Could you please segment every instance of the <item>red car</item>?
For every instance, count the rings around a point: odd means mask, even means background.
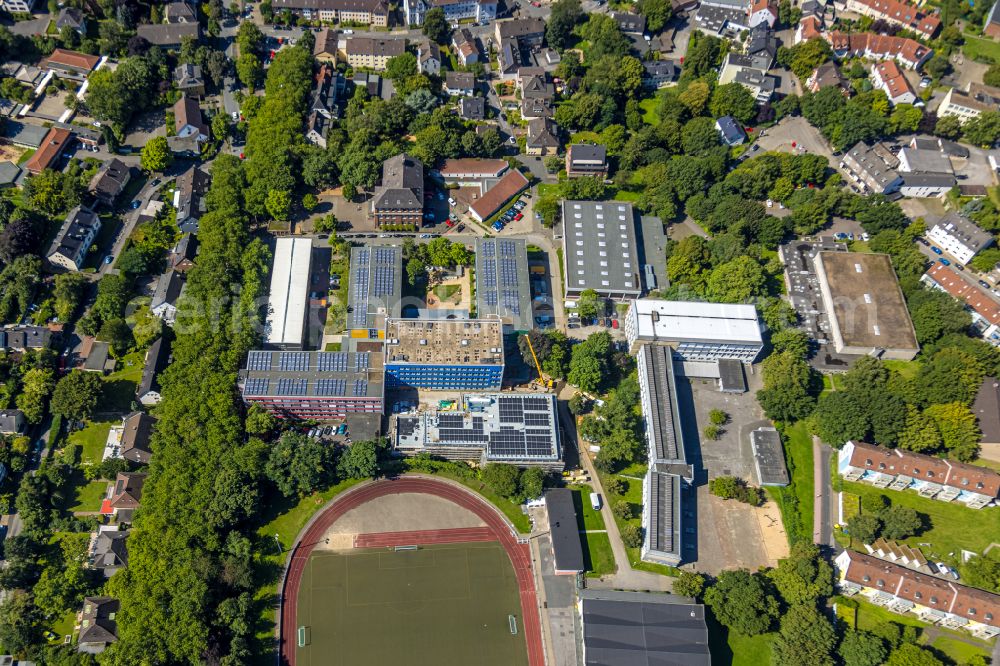
[[[455,223],[454,222],[454,221],[450,219],[446,221],[447,228],[448,227],[453,227]]]
[[[523,214],[521,213],[517,213],[513,218],[515,221],[520,220],[523,218]]]
[[[619,327],[619,322],[617,319],[613,319],[612,322],[612,328],[614,329],[618,329]]]

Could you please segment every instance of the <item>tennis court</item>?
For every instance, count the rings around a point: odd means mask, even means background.
[[[415,666],[439,666],[443,664],[464,664],[484,666],[515,666],[528,664],[517,582],[508,556],[498,542],[422,546],[416,550],[373,549],[336,552],[314,551],[304,569],[297,604],[297,623],[307,628],[308,645],[296,649],[296,666],[379,664],[405,664]],[[510,615],[515,617],[517,634],[511,634]],[[299,631],[288,632],[294,641]]]

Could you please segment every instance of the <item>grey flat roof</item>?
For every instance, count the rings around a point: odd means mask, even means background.
[[[631,203],[616,201],[603,202],[566,200],[562,202],[562,216],[564,232],[564,256],[567,292],[577,292],[589,289],[605,294],[641,294],[642,289],[640,260],[636,236],[634,211]]]
[[[402,255],[400,246],[366,246],[353,248],[351,254],[348,301],[349,311],[347,326],[351,329],[384,329],[386,319],[399,317],[401,309]]]
[[[778,486],[789,486],[789,475],[786,467],[780,435],[775,428],[759,428],[750,432],[751,443],[758,480],[761,485]]]
[[[649,442],[652,448],[652,457],[654,462],[662,463],[685,462],[685,454],[681,426],[679,419],[671,349],[667,346],[646,344],[641,347],[638,362],[638,369],[643,393],[641,397]]]
[[[721,388],[722,391],[731,392],[738,392],[742,393],[747,391],[747,385],[742,362],[735,359],[718,359],[718,365]]]
[[[522,239],[490,239],[476,238],[476,284],[477,316],[482,317],[497,315],[516,330],[531,330],[533,326],[526,241]]]
[[[37,148],[41,145],[45,137],[48,133],[48,128],[24,122],[12,120],[9,120],[4,123],[4,136],[16,144]]]
[[[563,572],[573,571],[582,572],[584,568],[584,561],[579,531],[573,499],[573,491],[566,488],[555,488],[547,491],[544,496],[546,505],[554,558],[554,564],[556,571]]]
[[[681,536],[681,490],[682,480],[680,476],[672,473],[651,470],[647,472],[648,496],[644,498],[647,503],[645,510],[649,518],[645,535],[647,550],[652,552],[654,556],[674,558],[679,561],[682,555]]]
[[[585,666],[709,666],[711,661],[704,605],[691,603],[687,598],[661,594],[591,590],[582,590],[580,594],[583,629],[584,659]]]

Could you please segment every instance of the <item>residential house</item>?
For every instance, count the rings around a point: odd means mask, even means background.
[[[861,442],[848,441],[838,453],[838,474],[850,481],[860,481],[881,488],[899,491],[914,490],[921,496],[947,502],[960,502],[971,508],[978,509],[991,505],[1000,494],[1000,474],[988,468],[913,452],[897,448],[891,449]]]
[[[175,134],[167,137],[168,145],[173,153],[196,157],[200,155],[203,144],[209,140],[209,128],[203,117],[199,104],[195,98],[184,95],[172,106],[174,116]]]
[[[350,37],[340,42],[338,46],[340,52],[349,65],[354,68],[366,68],[384,72],[388,59],[404,54],[406,49],[406,40],[393,38]]]
[[[996,110],[1000,102],[1000,89],[971,81],[965,91],[955,88],[951,88],[943,99],[936,112],[937,117],[954,116],[963,124],[969,120],[977,117],[984,111]]]
[[[361,24],[384,28],[389,26],[389,4],[384,0],[274,0],[273,7],[276,13],[286,9],[309,20],[319,20],[325,22],[332,22],[337,21],[344,23]]]
[[[922,11],[915,6],[899,0],[846,0],[847,11],[887,22],[915,32],[925,39],[932,39],[942,24],[938,14],[929,14]]]
[[[863,544],[869,555],[920,572],[934,575],[938,573],[937,569],[932,567],[919,548],[880,537],[869,544]]]
[[[830,43],[835,57],[840,59],[855,57],[866,58],[878,60],[893,59],[899,64],[909,69],[918,69],[933,56],[933,50],[912,39],[872,33],[845,33],[837,31],[823,33],[823,37]]]
[[[0,348],[20,352],[30,349],[43,349],[49,347],[55,332],[46,327],[34,326],[14,326],[0,329]]]
[[[370,98],[380,98],[388,102],[394,96],[394,86],[391,80],[380,77],[378,74],[362,72],[355,72],[352,82],[356,88],[361,87],[365,89]]]
[[[885,60],[873,64],[871,68],[871,79],[872,85],[875,89],[884,91],[890,102],[894,106],[900,104],[914,104],[918,99],[916,93],[895,61],[891,60]]]
[[[462,119],[476,121],[486,119],[486,106],[484,98],[480,97],[462,97],[459,101],[459,114]]]
[[[452,35],[452,39],[451,43],[459,63],[464,66],[479,62],[479,49],[477,45],[476,39],[467,28],[458,28]]]
[[[900,565],[851,550],[843,550],[835,559],[837,574],[837,587],[844,596],[861,596],[871,603],[901,615],[912,614],[921,621],[952,630],[963,630],[982,640],[988,640],[1000,634],[1000,595],[964,585],[916,571]]]
[[[863,142],[859,143],[843,154],[839,166],[844,170],[853,189],[864,194],[876,193],[887,194],[894,192],[902,185],[903,179],[896,170],[899,165],[899,160],[887,147],[880,143],[869,146]]]
[[[522,91],[521,114],[524,119],[529,120],[535,118],[551,118],[554,114],[555,92],[554,84],[546,80],[545,75],[537,76],[529,76],[523,79],[521,87]]]
[[[584,176],[595,176],[601,179],[607,178],[608,172],[607,152],[606,147],[601,144],[571,144],[567,149],[565,163],[566,173],[569,178]]]
[[[327,147],[327,134],[329,130],[329,123],[327,117],[313,110],[307,117],[305,131],[305,139],[310,143],[324,149]]]
[[[95,372],[103,375],[113,370],[116,362],[110,355],[110,343],[103,341],[99,341],[92,336],[85,336],[81,344],[78,355],[77,369],[88,372]]]
[[[119,570],[127,567],[128,554],[126,542],[130,532],[119,530],[117,525],[101,525],[97,532],[92,533],[88,548],[88,566],[101,572],[105,578],[109,578]]]
[[[963,303],[972,318],[972,328],[985,340],[995,346],[1000,346],[1000,307],[987,291],[962,278],[956,271],[936,261],[921,278],[921,282],[932,288],[945,292]],[[982,429],[982,416],[980,416],[980,426]]]
[[[192,233],[184,233],[173,250],[169,258],[171,268],[175,271],[185,273],[193,268],[198,246],[196,236]]]
[[[200,40],[201,32],[199,22],[187,22],[152,24],[146,24],[138,25],[136,29],[137,36],[141,37],[153,45],[166,49],[179,49],[185,39]]]
[[[797,26],[793,39],[793,45],[797,45],[811,39],[822,37],[823,22],[821,18],[809,15],[801,18]]]
[[[81,35],[85,35],[87,22],[83,11],[74,7],[63,7],[59,12],[56,22],[56,28],[57,32],[61,33],[63,29],[68,27]]]
[[[473,96],[475,92],[475,75],[470,72],[464,72],[448,71],[445,76],[444,83],[444,91],[451,96]]]
[[[646,24],[646,20],[643,15],[626,12],[613,11],[608,14],[617,24],[621,32],[625,34],[634,34],[641,35],[645,32]]]
[[[746,43],[745,54],[751,57],[756,67],[765,71],[769,69],[777,59],[778,40],[766,22],[761,22],[751,29]]]
[[[120,450],[122,458],[141,465],[148,464],[152,455],[150,440],[156,420],[151,416],[142,412],[135,412],[123,418]]]
[[[209,174],[196,166],[192,166],[176,178],[173,200],[172,204],[177,211],[176,220],[179,229],[184,233],[197,233],[199,220],[206,211],[206,205],[204,199],[210,185],[211,179]]]
[[[50,70],[62,77],[83,80],[94,70],[101,61],[100,57],[61,48],[57,48],[47,57],[42,59],[39,65],[42,69]]]
[[[470,207],[469,214],[479,222],[484,222],[501,210],[504,205],[529,186],[529,182],[521,172],[515,169],[510,169]]]
[[[543,157],[556,154],[561,144],[558,135],[558,126],[549,118],[542,117],[528,120],[527,137],[525,151],[527,155]]]
[[[100,218],[91,209],[76,205],[67,215],[64,222],[52,243],[46,256],[49,262],[54,266],[73,271],[80,270],[91,246],[94,242],[101,228]]]
[[[951,212],[935,223],[927,233],[927,238],[936,246],[940,248],[963,264],[968,264],[978,252],[990,246],[995,242],[993,235],[977,226],[971,219],[957,212]]]
[[[122,511],[130,512],[136,510],[140,503],[144,482],[147,475],[143,473],[119,473],[111,486],[108,501],[111,512],[116,513]]]
[[[54,167],[72,140],[72,132],[66,128],[52,127],[46,134],[41,144],[36,151],[25,164],[25,168],[31,175],[37,175],[46,169]]]
[[[197,23],[197,14],[194,7],[186,1],[179,1],[177,2],[169,2],[164,7],[164,18],[166,22],[170,24],[187,23]]]
[[[372,201],[372,211],[377,227],[400,224],[409,224],[420,226],[422,221],[424,201],[424,178],[422,162],[406,154],[401,154],[384,161],[381,185],[375,192]]]
[[[78,615],[79,631],[77,639],[77,648],[80,653],[98,654],[102,652],[110,645],[118,640],[116,617],[119,607],[119,600],[109,597],[85,597],[82,610]]]
[[[767,74],[766,71],[756,66],[753,58],[744,54],[728,53],[725,57],[719,77],[719,84],[723,85],[734,82],[740,83],[753,95],[757,103],[765,103],[771,98],[775,89],[775,79]]]
[[[113,158],[101,166],[91,180],[88,187],[88,192],[100,203],[112,208],[117,197],[122,194],[130,180],[131,174],[131,168],[117,158]]]
[[[338,43],[339,35],[336,30],[329,28],[323,28],[320,32],[316,34],[313,52],[314,57],[318,62],[330,64],[335,66],[338,58]]]
[[[427,40],[418,45],[417,52],[418,67],[420,72],[429,75],[439,75],[442,61],[439,45]]]
[[[772,0],[751,0],[748,10],[748,25],[751,28],[764,24],[769,28],[773,27],[778,18],[778,4]]]
[[[161,372],[167,367],[170,358],[169,343],[161,336],[151,344],[147,351],[145,356],[143,372],[136,391],[136,396],[139,402],[146,406],[152,406],[158,404],[162,399],[158,377]]]
[[[806,87],[810,92],[815,93],[824,88],[835,86],[841,88],[845,95],[849,95],[851,90],[850,83],[841,73],[836,63],[832,61],[826,61],[817,67],[806,81]]]
[[[997,0],[992,6],[985,20],[983,31],[984,35],[996,40],[1000,37],[1000,0]]]
[[[24,413],[18,409],[5,409],[0,411],[0,434],[7,435],[21,434],[26,426],[26,419]]]
[[[205,93],[205,83],[202,73],[201,67],[197,65],[188,63],[177,66],[174,70],[174,81],[176,88],[184,94],[196,97],[202,97]]]
[[[338,119],[340,114],[339,102],[343,95],[346,85],[346,79],[333,65],[324,63],[320,67],[315,79],[315,85],[312,92],[310,112],[316,112],[328,119]]]
[[[644,71],[642,81],[644,87],[650,90],[659,89],[671,85],[675,80],[677,76],[677,68],[673,60],[648,60],[643,62]]]
[[[403,0],[402,9],[408,25],[422,25],[427,11],[434,8],[439,8],[444,12],[445,18],[450,24],[456,24],[461,21],[472,21],[476,23],[484,24],[495,19],[497,14],[497,0]]]
[[[172,270],[168,270],[159,277],[150,305],[150,309],[153,315],[164,321],[167,325],[172,326],[175,322],[177,311],[177,303],[183,291],[184,283],[182,275]]]
[[[740,145],[746,141],[747,136],[741,125],[731,116],[723,116],[716,120],[715,127],[720,136],[721,140],[727,145],[731,146]]]

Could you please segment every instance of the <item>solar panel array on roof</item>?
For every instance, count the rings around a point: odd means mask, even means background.
[[[367,326],[369,283],[369,258],[370,252],[368,248],[355,248],[354,254],[355,267],[352,274],[351,298],[353,302],[351,316],[351,326],[356,328]]]
[[[353,395],[358,397],[367,396],[368,382],[362,379],[358,379],[354,381],[353,390]]]
[[[390,298],[394,298],[399,288],[396,279],[396,271],[400,261],[400,249],[396,247],[363,247],[355,249],[352,255],[351,271],[353,282],[350,292],[350,304],[349,324],[351,328],[370,328],[369,317],[373,312],[376,305],[388,307]],[[377,304],[371,303],[372,299],[379,299]]]
[[[251,371],[266,371],[270,369],[271,359],[271,353],[266,351],[251,351],[248,356],[247,369]]]
[[[348,360],[348,352],[319,352],[317,355],[317,363],[319,372],[336,372],[340,373],[347,372]]]
[[[355,354],[355,372],[361,372],[367,370],[370,364],[369,352],[359,352]]]
[[[282,371],[297,372],[304,372],[308,370],[309,362],[309,352],[283,352],[279,354],[279,368]]]
[[[308,381],[304,379],[294,378],[280,378],[277,383],[276,395],[287,396],[303,396],[307,394],[308,385]]]
[[[324,396],[344,396],[346,389],[346,380],[339,378],[334,378],[330,379],[318,379],[316,382],[315,391],[317,395]]]
[[[248,395],[263,395],[267,393],[269,386],[269,379],[265,378],[249,378],[246,382],[244,391]]]
[[[512,240],[485,239],[479,242],[477,250],[477,295],[483,305],[489,310],[488,314],[498,314],[502,316],[512,316],[519,324],[521,315],[529,316],[523,303],[528,285],[521,283],[521,275],[526,272],[527,258],[523,246]]]

